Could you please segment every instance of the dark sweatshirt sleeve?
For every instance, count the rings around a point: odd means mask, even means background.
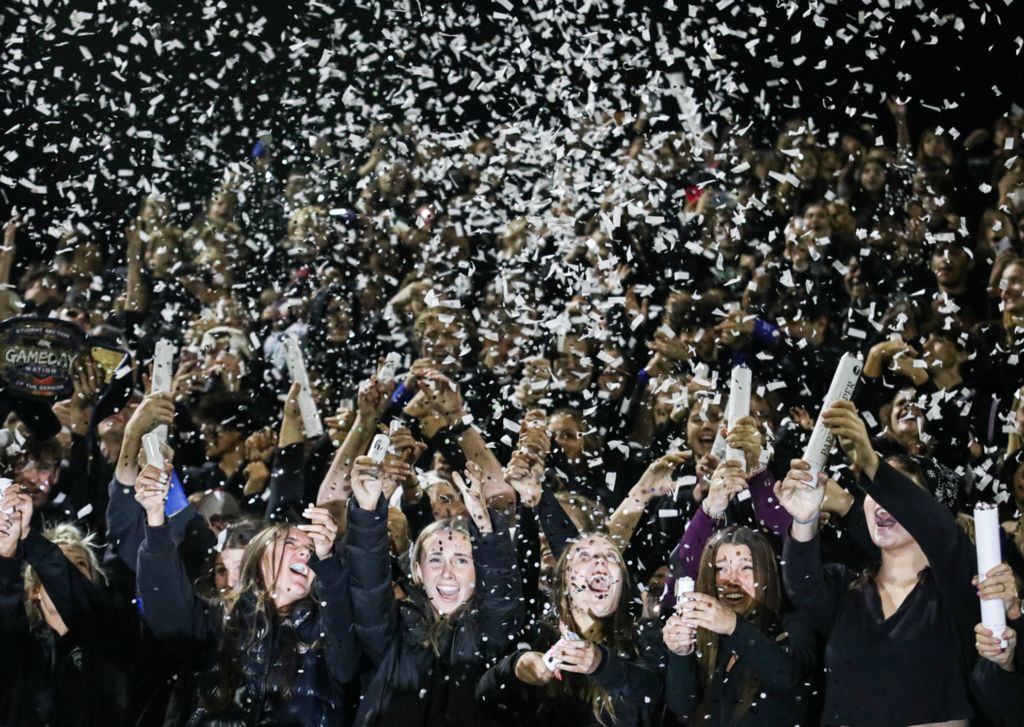
[[[70,631],[93,628],[115,609],[100,587],[90,581],[71,563],[58,546],[33,529],[28,534],[23,542],[25,561],[33,567],[55,608]]]
[[[641,625],[641,632],[637,638],[639,653],[637,658],[627,658],[613,652],[605,646],[599,646],[602,656],[599,666],[591,676],[594,681],[608,690],[609,694],[632,704],[642,711],[649,711],[653,714],[659,712],[664,688],[664,667],[667,660],[667,651],[661,643],[660,621],[648,621]]]
[[[530,613],[540,614],[541,604],[546,600],[540,590],[541,552],[538,517],[536,508],[527,508],[520,503],[515,536],[516,560],[518,566],[525,606]]]
[[[143,603],[144,619],[156,636],[167,644],[180,647],[209,647],[215,640],[214,617],[209,606],[198,598],[186,573],[173,539],[170,526],[165,524],[159,527],[146,527],[144,540],[138,555],[137,578],[138,591]]]
[[[788,690],[801,683],[811,671],[815,662],[816,645],[813,633],[798,617],[790,616],[785,619],[786,638],[781,641],[770,638],[747,620],[738,617],[735,632],[723,638],[723,646],[737,654],[739,658],[757,673],[761,685],[770,690]]]
[[[324,560],[312,560],[310,566],[317,576],[316,585],[322,622],[325,661],[332,678],[339,686],[350,682],[356,675],[359,659],[359,652],[352,617],[348,566],[341,553],[336,552]]]
[[[683,656],[670,652],[668,656],[665,685],[665,698],[666,706],[676,717],[681,719],[689,716],[698,704],[700,692],[697,671],[697,662],[695,654]]]
[[[552,488],[545,485],[542,491],[541,503],[538,505],[541,528],[547,538],[555,559],[559,558],[569,543],[579,537],[579,532],[556,498]]]
[[[281,449],[275,449],[271,467],[271,472],[268,488],[269,494],[265,511],[265,518],[269,521],[288,521],[302,510],[305,487],[304,473],[305,469],[304,443],[300,442]]]
[[[799,613],[812,628],[826,636],[831,630],[843,592],[853,578],[844,566],[836,565],[823,566],[821,562],[821,549],[819,535],[807,542],[799,542],[790,537],[786,539],[783,550],[782,571],[786,592]]]
[[[979,607],[976,592],[971,582],[976,570],[976,552],[969,539],[956,523],[952,513],[929,493],[883,461],[879,466],[873,481],[862,475],[860,479],[861,488],[892,515],[918,543],[927,558],[944,600],[957,622],[965,651],[974,641],[973,630],[978,619]]]
[[[1012,724],[1018,724],[1012,720],[1019,720],[1024,713],[1024,653],[1022,649],[1021,639],[1024,635],[1024,618],[1007,624],[1019,635],[1013,664],[1014,670],[1009,672],[987,659],[979,658],[972,673],[973,686],[980,705],[988,715]]]
[[[24,602],[24,585],[22,577],[22,561],[19,557],[7,558],[0,557],[0,643],[4,644],[0,652],[0,676],[6,684],[11,684],[15,673],[24,668],[23,657],[29,653],[32,638]]]
[[[479,621],[487,641],[482,647],[492,656],[504,653],[512,639],[519,633],[525,620],[525,613],[520,576],[516,560],[515,549],[504,517],[492,509],[490,513],[493,529],[493,533],[481,534],[472,524],[474,564],[477,576],[476,596],[479,602]]]
[[[435,519],[430,502],[429,495],[423,490],[417,502],[409,502],[403,495],[400,500],[400,507],[408,522],[409,528],[409,536],[414,543],[420,533]]]
[[[371,512],[361,509],[352,497],[348,513],[348,532],[346,540],[346,558],[349,563],[352,615],[355,632],[362,650],[375,665],[380,663],[398,635],[399,621],[398,606],[392,585],[387,526],[387,501],[381,496],[375,511]]]
[[[520,650],[507,655],[499,660],[485,672],[477,685],[476,694],[478,702],[483,706],[487,713],[494,716],[500,724],[518,724],[537,713],[544,692],[544,688],[526,684],[515,676],[516,663],[527,650]]]

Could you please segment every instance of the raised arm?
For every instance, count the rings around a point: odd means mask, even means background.
[[[142,281],[143,255],[143,244],[141,226],[141,220],[136,219],[124,232],[126,240],[126,283],[125,312],[143,314],[147,307],[146,294]]]
[[[388,547],[387,504],[382,495],[382,485],[377,469],[368,457],[360,457],[355,460],[352,475],[352,492],[355,502],[349,502],[345,557],[350,567],[352,614],[355,633],[364,652],[374,664],[379,664],[398,636],[399,620],[398,607],[391,581],[391,567]]]
[[[361,384],[357,398],[357,411],[355,421],[338,450],[320,487],[317,498],[317,505],[336,500],[347,501],[351,492],[350,477],[353,464],[357,456],[366,451],[373,437],[380,418],[389,405],[389,388],[373,377]]]
[[[666,454],[653,462],[608,519],[607,526],[610,537],[621,548],[626,548],[644,512],[653,500],[672,493],[673,489],[672,475],[681,463],[693,455],[689,451]]]

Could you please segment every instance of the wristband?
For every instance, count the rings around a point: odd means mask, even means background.
[[[724,510],[718,513],[714,513],[710,512],[707,506],[707,501],[706,499],[701,503],[701,508],[705,514],[711,519],[719,523],[723,522],[725,519],[726,511]]]
[[[820,519],[820,510],[815,516],[807,520],[802,520],[795,517],[792,518],[795,523],[803,525],[807,525],[818,522]]]

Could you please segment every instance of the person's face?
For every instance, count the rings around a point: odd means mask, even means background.
[[[1013,497],[1017,503],[1024,504],[1024,464],[1020,464],[1016,469],[1013,476],[1012,487]]]
[[[800,156],[795,160],[792,166],[793,174],[802,182],[813,180],[818,175],[819,167],[818,161],[816,156],[805,152],[801,152]]]
[[[722,417],[722,409],[718,406],[710,406],[704,407],[701,402],[697,402],[691,408],[686,427],[686,435],[688,446],[692,451],[695,460],[704,456],[710,452],[714,443]]]
[[[549,426],[554,442],[564,453],[569,462],[577,462],[581,460],[583,455],[583,437],[579,423],[569,414],[556,414],[550,418]]]
[[[428,490],[432,511],[436,520],[463,516],[467,514],[466,508],[457,490],[453,484],[444,481],[431,486]]]
[[[268,584],[272,600],[278,609],[284,608],[309,595],[316,575],[308,565],[312,551],[311,539],[305,532],[292,528],[278,535],[278,540],[266,548],[261,560],[261,566],[264,582]]]
[[[606,351],[615,358],[604,365],[597,379],[598,398],[615,401],[620,399],[625,392],[628,379],[628,373],[626,369],[621,351],[614,349]]]
[[[956,287],[965,282],[970,268],[971,260],[966,251],[959,245],[947,245],[936,248],[933,254],[931,265],[934,274],[939,285],[943,287]]]
[[[1000,282],[1000,298],[1004,310],[1017,315],[1024,315],[1024,265],[1016,264],[1010,264],[1004,270]]]
[[[211,459],[219,457],[236,448],[242,439],[241,432],[226,428],[223,424],[215,422],[202,422],[200,426],[200,432],[204,442],[206,456]]]
[[[962,357],[962,352],[953,341],[943,336],[931,334],[925,343],[923,357],[930,371],[950,369],[954,368]]]
[[[554,363],[554,374],[564,383],[566,391],[579,392],[586,388],[590,383],[593,372],[593,362],[587,351],[586,341],[576,337],[567,337],[561,352]]]
[[[860,183],[863,189],[869,193],[879,193],[883,188],[886,181],[886,174],[884,168],[876,162],[869,162],[864,165],[860,175]]]
[[[999,241],[1005,238],[1011,238],[1013,232],[1009,216],[1002,213],[995,213],[991,217],[985,227],[984,232],[987,243],[994,248],[995,248]]]
[[[831,226],[835,232],[844,236],[849,237],[854,235],[856,230],[856,219],[847,205],[843,203],[835,202],[829,204],[828,210],[831,220]]]
[[[600,619],[609,617],[616,612],[621,597],[625,574],[620,554],[614,545],[604,536],[592,535],[572,545],[568,554],[565,576],[570,609],[574,615],[578,614]]]
[[[447,323],[435,321],[425,328],[420,344],[420,357],[431,359],[442,373],[449,373],[461,369],[461,346],[466,334],[455,322]]]
[[[22,488],[24,492],[31,497],[34,508],[41,508],[48,502],[53,488],[57,483],[59,476],[59,463],[29,460],[15,473],[14,482]]]
[[[723,605],[741,616],[747,614],[755,607],[757,600],[757,585],[752,554],[749,546],[740,544],[722,544],[717,549],[714,562],[716,580],[717,596]]]
[[[327,309],[326,326],[326,334],[329,341],[336,343],[340,343],[347,340],[351,332],[352,323],[351,316],[351,310],[349,306],[345,301],[335,299],[329,304]]]
[[[758,428],[763,436],[767,436],[769,428],[772,422],[773,416],[772,410],[768,400],[755,394],[751,396],[750,407],[750,415],[754,418]]]
[[[815,238],[828,237],[831,233],[831,227],[829,217],[824,206],[816,204],[809,206],[804,213],[803,218],[806,226],[813,234]]]
[[[429,600],[439,614],[448,615],[463,605],[475,594],[476,576],[470,539],[465,533],[451,530],[441,530],[433,535],[424,543],[419,561],[416,565],[420,582]]]
[[[914,539],[898,522],[895,518],[879,505],[878,505],[869,494],[865,499],[863,507],[870,536],[874,544],[883,551],[896,549],[914,543]]]
[[[944,139],[933,132],[927,132],[922,140],[922,151],[927,158],[935,160],[941,160],[947,149],[947,146]]]
[[[923,414],[915,399],[913,390],[907,389],[899,392],[893,401],[890,416],[890,429],[901,436],[914,437],[919,436],[918,418]]]
[[[847,266],[847,272],[844,278],[844,283],[849,297],[853,300],[861,300],[870,295],[871,290],[870,285],[863,273],[859,259],[855,255],[849,259]]]
[[[226,548],[217,555],[215,565],[214,580],[217,591],[222,593],[237,587],[241,570],[241,563],[244,552],[244,548]]]

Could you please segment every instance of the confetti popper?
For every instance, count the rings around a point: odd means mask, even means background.
[[[173,361],[176,350],[174,344],[165,339],[159,339],[155,346],[153,366],[152,391],[168,394],[172,393],[174,370]],[[166,443],[168,436],[168,425],[160,425],[154,429],[160,443]]]
[[[395,352],[390,352],[387,356],[379,371],[378,379],[383,382],[389,382],[394,380],[401,362],[401,356]]]
[[[839,400],[851,398],[858,382],[863,366],[862,362],[852,354],[846,353],[841,357],[802,458],[809,464],[812,477],[815,482],[818,475],[825,467],[834,442],[834,436],[827,430],[821,414]]]
[[[979,584],[984,582],[986,573],[1001,562],[1000,527],[997,506],[981,503],[974,508],[975,538]],[[1004,605],[1002,600],[981,600],[981,623],[997,636],[1001,638],[1006,626]],[[1005,648],[1007,644],[1005,639],[1001,639],[1001,645]]]
[[[732,369],[730,380],[730,390],[727,408],[727,426],[730,431],[739,419],[749,415],[752,379],[750,369],[743,366],[737,366]],[[725,460],[737,460],[744,464],[745,469],[750,470],[750,463],[746,462],[745,453],[740,449],[734,449],[726,445],[725,454]],[[749,490],[745,489],[737,493],[737,499],[742,501],[750,498]]]
[[[291,335],[285,338],[287,366],[292,382],[300,385],[299,399],[298,401],[303,423],[304,434],[306,438],[314,438],[323,434],[323,426],[313,398],[306,369],[298,340],[295,336]]]
[[[368,457],[376,464],[380,464],[386,455],[390,444],[390,440],[387,434],[377,433],[371,443],[368,452]]]
[[[678,610],[686,594],[692,593],[695,589],[695,582],[693,578],[688,576],[681,576],[675,583],[674,588],[674,592],[676,604],[675,608]]]
[[[171,517],[187,507],[188,501],[186,494],[175,472],[172,470],[170,477],[170,483],[164,507],[165,517]],[[142,443],[146,456],[147,463],[157,467],[162,470],[166,465],[161,448],[161,443],[155,430],[142,436]]]
[[[9,478],[0,478],[0,498],[2,498],[8,488],[13,484],[13,480]],[[8,509],[1,511],[4,514],[8,514],[13,511],[13,508],[8,508]]]

